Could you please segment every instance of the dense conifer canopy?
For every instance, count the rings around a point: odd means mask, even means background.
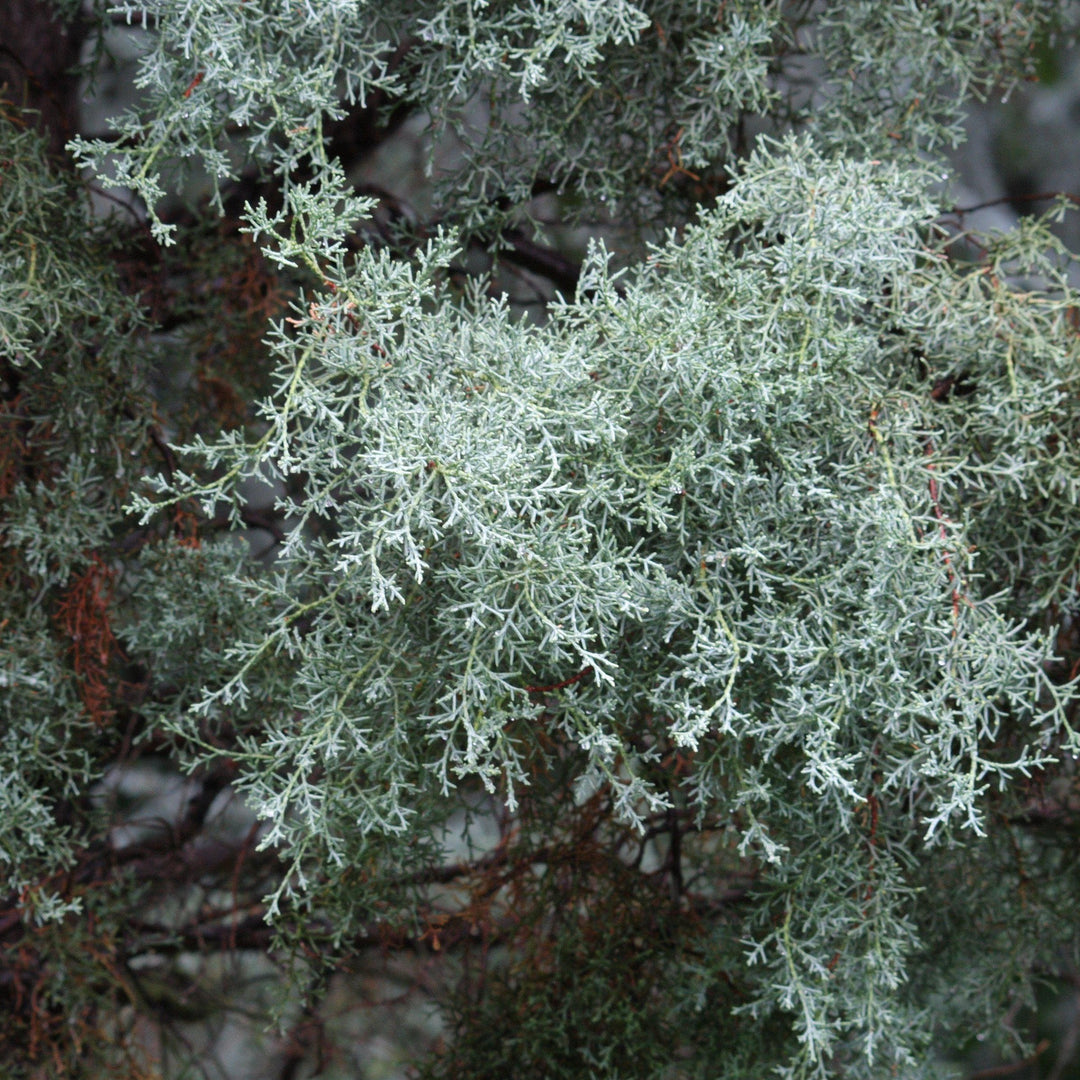
[[[55,5],[96,60],[127,27],[138,42],[137,99],[106,138],[75,137],[59,160],[11,91],[0,115],[0,730],[0,1052],[12,1078],[220,1075],[176,1034],[228,1007],[229,977],[273,960],[273,1016],[291,1034],[281,1076],[318,1075],[325,1044],[339,1043],[326,1075],[355,1077],[326,998],[367,954],[413,957],[410,986],[440,1007],[445,1037],[414,1061],[423,1077],[649,1078],[949,1076],[973,1037],[1016,1059],[1031,1051],[1011,1023],[1039,980],[1077,971],[1074,767],[1080,606],[1080,318],[1070,258],[1050,230],[1067,203],[1005,235],[973,236],[949,199],[941,150],[959,139],[965,101],[1028,79],[1069,29],[1057,1],[961,0],[911,2],[356,0],[149,0],[141,4]],[[370,162],[408,128],[430,156],[431,187],[421,207],[372,181]],[[186,775],[168,821],[146,821],[125,800],[147,768]],[[522,274],[539,288],[531,306],[506,291]]]

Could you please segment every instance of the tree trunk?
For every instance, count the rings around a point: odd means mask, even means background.
[[[70,166],[70,159],[64,149],[66,142],[75,134],[77,77],[72,70],[79,60],[81,47],[86,33],[86,22],[80,17],[66,23],[47,0],[5,0],[0,6],[0,98],[6,99],[19,109],[31,110],[27,120],[48,133],[48,148],[50,156]]]

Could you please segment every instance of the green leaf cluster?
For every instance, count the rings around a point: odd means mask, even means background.
[[[117,121],[117,140],[74,140],[79,161],[145,201],[154,238],[177,238],[157,203],[195,160],[213,178],[212,215],[243,168],[259,169],[276,195],[247,205],[241,228],[294,301],[264,337],[267,389],[240,424],[155,426],[147,386],[175,345],[151,333],[105,263],[117,261],[63,183],[43,172],[30,138],[2,124],[0,342],[13,392],[0,419],[6,646],[0,764],[0,854],[13,895],[84,859],[94,814],[58,820],[135,740],[203,777],[226,774],[259,819],[258,844],[281,860],[259,909],[297,950],[344,954],[375,926],[411,924],[436,935],[431,884],[462,877],[455,919],[495,938],[507,958],[481,990],[465,973],[448,1014],[458,1035],[431,1075],[875,1077],[948,1073],[932,1048],[937,1026],[989,1025],[1054,962],[1047,927],[1075,954],[1074,871],[1065,840],[1038,834],[1039,784],[1067,808],[1077,744],[1074,639],[1080,576],[1080,368],[1071,260],[1043,220],[983,241],[978,260],[960,259],[928,153],[956,137],[963,98],[1021,77],[1060,16],[1059,5],[953,0],[905,4],[534,2],[238,4],[224,0],[159,0],[116,9],[144,35],[139,106]],[[435,147],[456,135],[460,161],[437,177],[438,214],[407,247],[357,240],[376,207],[329,151],[331,126],[356,108],[417,110]],[[493,245],[532,217],[539,193],[573,192],[575,212],[641,226],[621,271],[602,241],[591,241],[577,290],[530,323],[461,269],[478,235]],[[242,525],[251,483],[273,484],[282,538],[270,560],[245,560],[233,539],[184,533],[182,520]],[[501,846],[464,869],[444,866],[440,841],[453,815],[482,813],[504,821]],[[131,721],[124,750],[109,738],[96,688],[104,680],[141,689],[113,714]],[[72,641],[73,596],[96,618],[100,664]],[[54,902],[38,887],[38,921],[72,919],[82,894],[56,886]],[[85,599],[109,580],[119,591],[108,603]]]

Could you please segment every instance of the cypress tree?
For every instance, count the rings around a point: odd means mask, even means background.
[[[1080,966],[1074,909],[1080,370],[1072,260],[1050,228],[1067,203],[1005,235],[974,236],[949,200],[941,153],[960,139],[965,101],[1031,78],[1067,24],[1062,4],[982,0],[825,3],[446,0],[442,2],[151,0],[142,4],[54,5],[99,59],[119,31],[137,36],[137,101],[103,138],[74,137],[60,162],[17,93],[0,114],[0,869],[0,1053],[13,1078],[190,1075],[201,1054],[183,1036],[229,1008],[230,972],[271,974],[285,1075],[316,1075],[336,1037],[338,1076],[351,1075],[329,1001],[348,972],[380,955],[438,1005],[445,1037],[413,1063],[422,1077],[945,1077],[975,1037],[1013,1058],[1034,1052],[1011,1022],[1042,981]],[[375,185],[363,168],[409,124],[429,156],[431,196],[422,207]],[[169,820],[140,818],[132,778],[154,771],[176,790]],[[507,291],[520,275],[550,283],[524,309]]]

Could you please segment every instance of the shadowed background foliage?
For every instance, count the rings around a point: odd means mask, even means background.
[[[389,3],[154,0],[145,4],[8,3],[0,20],[0,811],[0,1054],[11,1077],[597,1077],[1070,1075],[1078,1023],[1075,852],[1080,382],[1067,175],[1043,184],[1036,145],[1009,132],[1052,130],[1048,93],[1067,103],[1072,10],[1059,4],[940,0],[922,3]],[[1010,99],[982,125],[974,98]]]

